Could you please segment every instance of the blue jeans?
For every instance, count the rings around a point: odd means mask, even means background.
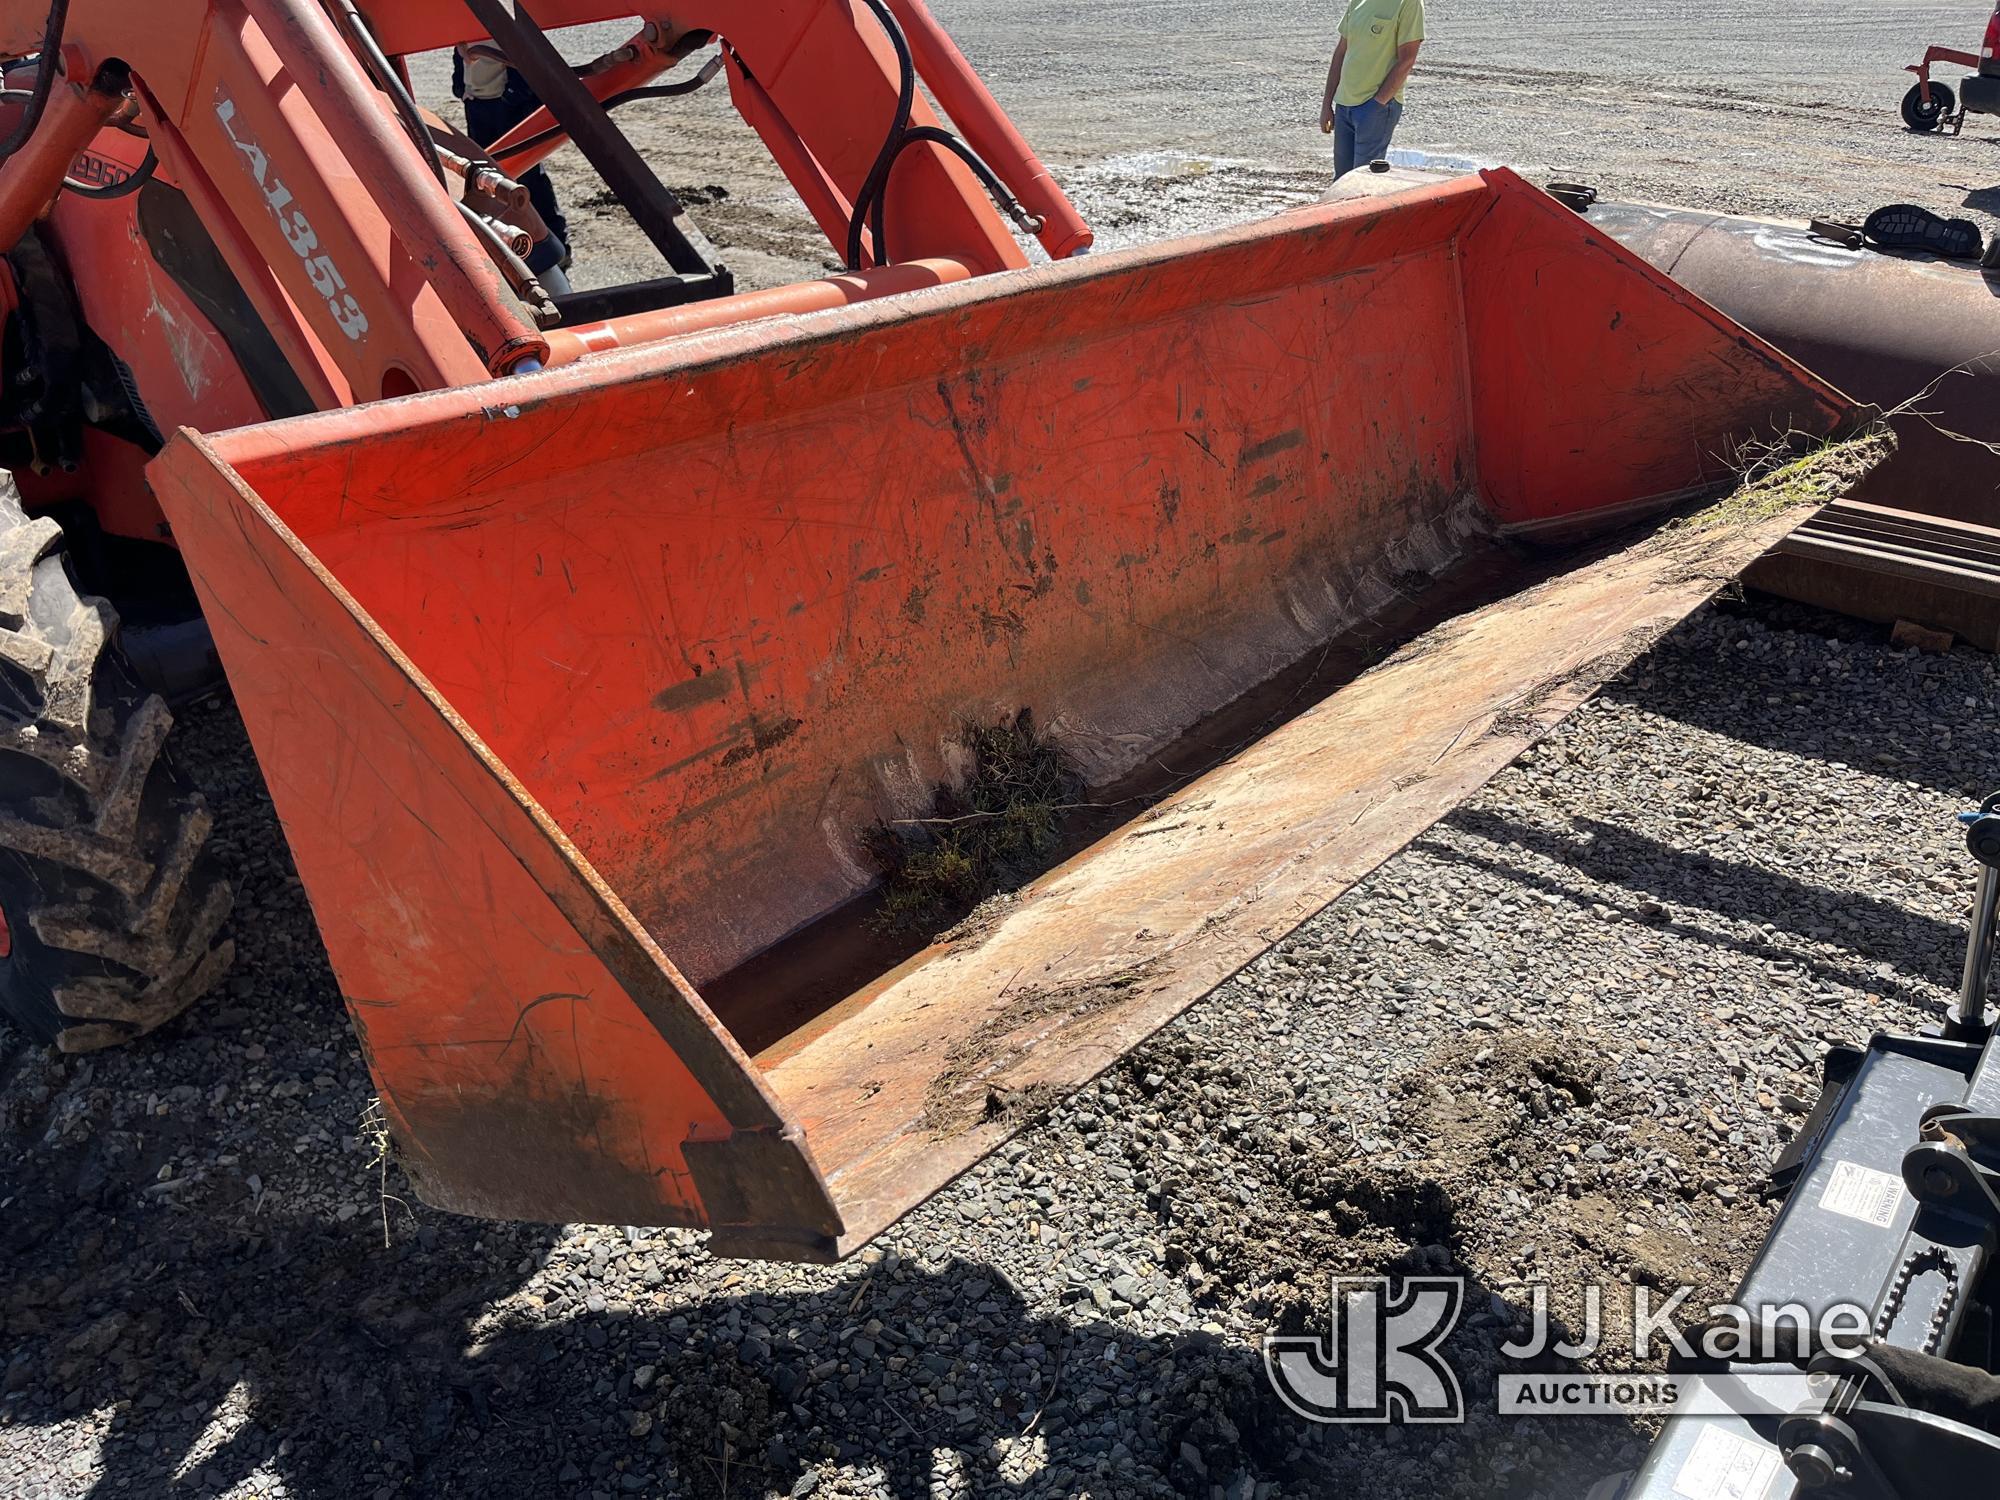
[[[1383,105],[1371,99],[1358,106],[1336,106],[1334,128],[1336,179],[1357,168],[1387,156],[1394,133],[1403,113],[1403,105],[1399,100]]]

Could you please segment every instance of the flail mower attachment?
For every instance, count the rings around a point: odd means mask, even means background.
[[[528,376],[172,442],[150,471],[193,572],[407,1167],[428,1200],[479,1215],[711,1226],[719,1253],[825,1260],[849,1252],[1001,1142],[1039,1102],[1087,1080],[1453,807],[1800,518],[1780,497],[1649,534],[1666,510],[1730,490],[1744,442],[1841,429],[1851,403],[1506,171],[1371,202],[1326,206],[1193,240],[987,277],[837,310],[725,327]],[[870,833],[929,810],[970,727],[1032,718],[1096,789],[1142,768],[1206,720],[1464,567],[1482,568],[1481,604],[1420,637],[904,963],[809,1004],[716,981],[870,890]],[[1630,537],[1547,558],[1622,525]]]

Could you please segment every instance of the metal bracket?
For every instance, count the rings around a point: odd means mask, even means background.
[[[1973,1220],[1981,1226],[1981,1238],[1990,1250],[2000,1239],[2000,1116],[1976,1112],[1963,1105],[1939,1104],[1926,1111],[1920,1125],[1920,1143],[1905,1154],[1901,1167],[1906,1186],[1918,1201]]]
[[[1816,1399],[1780,1423],[1776,1437],[1787,1466],[1805,1490],[1836,1489],[1849,1500],[1922,1500],[1923,1496],[1990,1493],[2000,1457],[2000,1438],[1914,1406],[1871,1356],[1824,1353],[1809,1365],[1809,1380]]]
[[[1860,1380],[1839,1380],[1837,1391],[1820,1410],[1799,1412],[1779,1424],[1778,1441],[1788,1467],[1805,1491],[1833,1488],[1846,1500],[1923,1500],[1930,1496],[1964,1496],[1992,1494],[1996,1470],[2000,1468],[2000,1442],[1992,1434],[1892,1402],[1863,1399]]]
[[[463,0],[469,10],[613,192],[674,271],[684,276],[709,276],[722,283],[727,279],[701,232],[693,225],[677,197],[665,186],[518,0]]]
[[[1860,1389],[1858,1382],[1841,1381],[1823,1410],[1797,1413],[1781,1421],[1778,1439],[1788,1470],[1809,1490],[1839,1487],[1855,1494],[1887,1500],[1897,1495],[1852,1426],[1835,1413],[1851,1406]]]
[[[1985,799],[1978,811],[1959,814],[1959,823],[1965,828],[1968,850],[1977,861],[1989,868],[2000,869],[2000,792]]]
[[[1974,910],[1970,923],[1959,997],[1946,1024],[1946,1035],[1959,1039],[1983,1039],[1990,1029],[1986,1016],[1988,987],[2000,930],[2000,792],[1987,798],[1977,812],[1959,814],[1959,821],[1965,830],[1968,850],[1981,867]]]

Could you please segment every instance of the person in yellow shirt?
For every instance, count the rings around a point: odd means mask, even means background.
[[[1336,179],[1359,166],[1385,157],[1403,112],[1402,90],[1415,64],[1425,33],[1424,0],[1350,0],[1339,28],[1339,41],[1331,62],[1322,106],[1321,129],[1335,137]]]

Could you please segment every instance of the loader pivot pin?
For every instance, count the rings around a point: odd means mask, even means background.
[[[1787,1461],[1793,1473],[1805,1487],[1817,1489],[1845,1482],[1850,1472],[1841,1465],[1834,1455],[1818,1443],[1804,1443],[1787,1454]]]

